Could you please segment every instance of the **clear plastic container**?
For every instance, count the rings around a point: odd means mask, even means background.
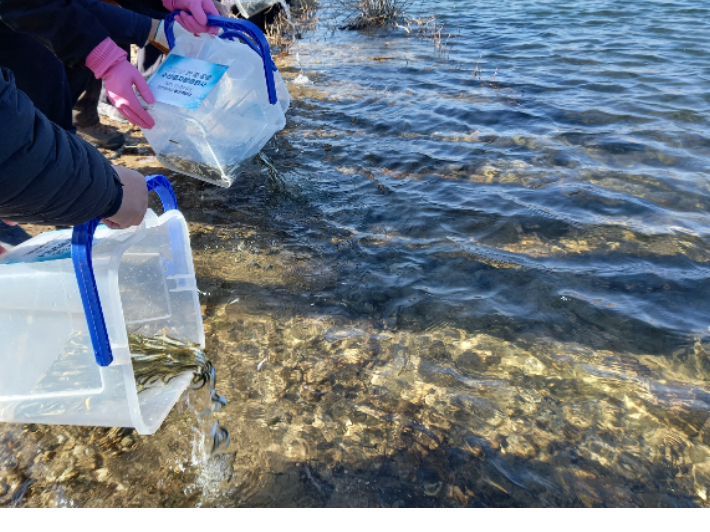
[[[141,226],[119,231],[98,225],[91,246],[91,229],[85,227],[45,233],[17,246],[0,259],[0,421],[8,422],[123,427],[133,427],[141,434],[154,434],[192,380],[189,372],[138,393],[128,345],[128,333],[152,336],[162,334],[204,345],[204,333],[186,222],[180,212],[172,208],[159,217],[149,210]],[[166,198],[175,198],[164,177],[157,176],[149,179],[150,187],[159,186],[166,210]],[[77,258],[77,250],[84,250],[85,259]],[[92,261],[95,283],[92,297]],[[84,246],[76,234],[84,235]]]
[[[183,34],[175,40],[168,58],[172,56],[199,60],[229,67],[195,110],[159,101],[147,107],[155,122],[155,127],[142,131],[160,162],[168,168],[226,188],[235,181],[243,164],[260,151],[276,132],[284,128],[286,121],[285,115],[290,103],[290,98],[282,78],[273,63],[266,41],[258,27],[246,21],[209,16],[212,24],[217,18],[226,29],[220,36]],[[148,82],[154,87],[164,73],[159,70]]]

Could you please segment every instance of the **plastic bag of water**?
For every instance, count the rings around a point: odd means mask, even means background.
[[[172,32],[174,13],[164,21],[171,52],[159,69],[148,81],[157,101],[147,108],[155,120],[155,127],[142,130],[161,163],[170,169],[228,188],[235,180],[243,164],[260,151],[276,132],[284,128],[286,122],[285,115],[290,103],[290,96],[274,63],[265,37],[258,27],[248,21],[208,15],[209,24],[223,29],[219,36],[183,34],[175,39]]]

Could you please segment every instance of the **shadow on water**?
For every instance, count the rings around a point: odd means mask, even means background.
[[[325,464],[310,462],[290,464],[283,470],[276,468],[268,473],[256,491],[245,498],[230,499],[228,490],[219,500],[219,504],[255,507],[398,507],[402,508],[435,507],[593,507],[615,506],[676,507],[697,507],[696,497],[664,489],[664,484],[673,481],[674,474],[666,464],[654,464],[641,462],[630,456],[619,456],[618,460],[626,464],[628,475],[619,475],[593,461],[580,457],[572,443],[550,444],[549,451],[556,464],[509,458],[472,433],[464,438],[467,450],[449,446],[448,440],[441,441],[428,429],[405,422],[396,438],[404,449],[387,449],[380,459],[364,462]],[[229,463],[231,456],[221,461]]]

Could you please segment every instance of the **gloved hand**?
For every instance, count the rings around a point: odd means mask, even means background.
[[[174,18],[179,24],[192,33],[209,33],[215,35],[219,32],[218,28],[207,26],[207,14],[219,15],[219,12],[212,0],[162,0],[164,7],[170,11],[182,10],[184,11]]]
[[[133,90],[134,85],[145,101],[150,104],[154,103],[155,99],[146,81],[137,69],[127,59],[127,53],[115,44],[111,39],[107,38],[98,45],[89,55],[86,60],[86,66],[93,71],[97,79],[103,78],[109,99],[114,105],[130,122],[146,129],[152,128],[155,124],[154,120],[142,106]]]

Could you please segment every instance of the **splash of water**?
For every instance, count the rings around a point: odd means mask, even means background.
[[[280,4],[285,14],[287,22],[291,30],[296,49],[295,55],[296,59],[296,63],[301,72],[298,78],[304,77],[308,79],[303,73],[303,69],[301,63],[300,55],[298,52],[299,45],[296,37],[299,33],[294,22],[293,21],[291,12],[289,7],[285,0],[279,0],[279,4]]]
[[[227,403],[227,399],[216,392],[216,370],[197,343],[179,340],[163,335],[148,337],[133,334],[128,337],[136,383],[140,392],[159,383],[167,383],[175,377],[188,371],[193,371],[192,390],[208,387],[210,405],[199,413],[197,417],[198,423],[205,417],[214,412],[219,412]],[[212,443],[210,455],[228,447],[230,442],[229,432],[216,421],[209,434]]]
[[[296,85],[307,85],[312,83],[310,79],[308,77],[301,73],[294,79],[293,83]]]

